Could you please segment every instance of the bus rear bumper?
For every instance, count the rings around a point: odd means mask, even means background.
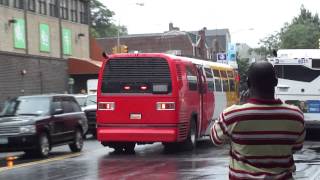
[[[99,141],[104,142],[124,141],[127,142],[173,142],[177,140],[177,128],[118,128],[102,127],[98,127],[97,132],[97,137]]]

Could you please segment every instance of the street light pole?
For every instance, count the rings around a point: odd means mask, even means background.
[[[118,22],[117,38],[117,52],[119,52],[120,46],[120,19]]]
[[[117,52],[121,51],[120,50],[120,44],[121,46],[120,37],[120,28],[121,30],[120,21],[120,17],[118,20],[117,36]],[[144,2],[139,2],[141,3],[138,2],[134,4],[137,6],[142,6],[140,7],[144,6]]]

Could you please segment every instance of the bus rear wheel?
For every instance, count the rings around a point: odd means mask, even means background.
[[[116,153],[121,153],[125,152],[126,153],[134,153],[134,150],[136,143],[132,142],[121,142],[117,143],[113,143],[110,145],[108,145],[112,148],[114,148]]]
[[[183,148],[186,150],[192,150],[196,148],[197,138],[197,129],[196,122],[193,118],[190,122],[190,126],[187,138],[183,143]]]

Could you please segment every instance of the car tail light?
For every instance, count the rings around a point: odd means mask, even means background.
[[[108,110],[113,111],[115,108],[115,103],[113,102],[99,102],[98,105],[98,110]]]
[[[175,103],[173,102],[157,102],[156,107],[157,110],[175,110]]]

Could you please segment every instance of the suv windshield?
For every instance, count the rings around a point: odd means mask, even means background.
[[[4,108],[0,115],[1,116],[8,116],[27,115],[32,115],[36,116],[49,114],[50,107],[50,103],[49,98],[45,97],[22,97],[24,98],[19,98],[11,100],[6,103]]]
[[[86,101],[86,106],[91,105],[96,105],[97,101],[97,95],[88,95]]]

